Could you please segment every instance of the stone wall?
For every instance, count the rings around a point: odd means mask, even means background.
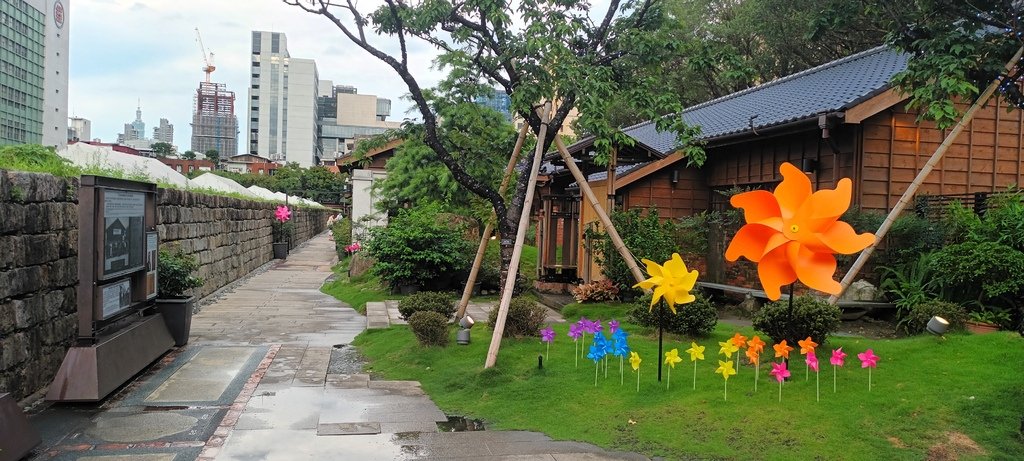
[[[48,385],[63,360],[66,350],[77,337],[77,304],[76,300],[78,237],[77,202],[78,179],[59,178],[42,174],[17,173],[0,170],[0,392],[11,392],[16,399],[21,399]]]
[[[78,179],[57,178],[50,175],[0,171],[0,393],[9,392],[20,400],[48,386],[77,335],[78,231]],[[158,200],[158,228],[161,245],[175,245],[197,258],[201,265],[198,274],[206,283],[194,294],[205,296],[270,261],[274,204],[161,188]],[[326,210],[299,209],[294,212],[294,243],[298,244],[326,230],[326,220],[332,213]]]
[[[228,197],[214,196],[173,189],[161,189],[158,201],[158,230],[161,247],[175,246],[196,257],[200,265],[197,276],[204,280],[204,285],[196,290],[195,294],[201,298],[254,270],[272,259],[272,225],[276,204],[250,201]],[[334,213],[326,210],[300,208],[293,212],[293,243],[297,245],[326,230],[327,218]]]

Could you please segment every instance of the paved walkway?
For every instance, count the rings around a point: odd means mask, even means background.
[[[575,460],[646,459],[634,454],[606,452],[590,444],[554,441],[540,433],[513,431],[439,432],[437,423],[448,419],[415,382],[373,380],[361,371],[361,362],[349,342],[366,327],[367,320],[349,307],[318,290],[329,276],[334,257],[333,242],[323,233],[293,252],[288,259],[254,274],[204,301],[202,311],[193,318],[190,345],[167,354],[155,366],[101,404],[71,405],[45,405],[31,414],[31,422],[42,432],[44,443],[33,459],[116,461],[251,460],[404,460],[408,459],[485,460]]]
[[[387,328],[391,325],[408,325],[407,321],[402,318],[398,309],[399,301],[395,300],[388,300],[380,302],[368,302],[366,306],[366,328],[371,329]],[[466,314],[479,323],[486,323],[489,317],[489,313],[498,306],[498,301],[476,302],[471,302],[467,305]],[[546,312],[545,323],[565,323],[564,319],[557,311],[545,306]]]

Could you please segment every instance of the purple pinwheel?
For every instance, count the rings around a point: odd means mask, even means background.
[[[541,330],[540,333],[542,342],[546,342],[546,347],[545,360],[549,358],[550,344],[554,341],[555,333],[551,326],[549,326],[546,328]]]
[[[580,348],[576,345],[583,346],[578,344],[578,339],[584,334],[582,325],[578,321],[577,323],[571,324],[569,329],[568,336],[573,337],[574,344],[574,348],[575,364],[578,369],[578,361],[580,353]]]
[[[601,322],[598,318],[598,320],[594,320],[592,324],[592,328],[594,333],[603,331],[603,327]]]
[[[609,321],[608,326],[609,324],[609,332],[614,335],[618,330],[619,326],[620,325],[618,321],[613,319],[614,320]]]

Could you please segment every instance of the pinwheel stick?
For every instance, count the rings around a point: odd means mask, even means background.
[[[816,401],[820,401],[820,376],[819,372],[816,371]]]
[[[620,386],[624,384],[624,365],[623,367],[624,357],[620,355]]]
[[[695,391],[696,385],[696,372],[697,364],[696,360],[693,361],[694,365],[693,384],[693,388]]]
[[[725,383],[724,400],[728,401],[727,400],[727,385],[728,381],[726,378]]]
[[[579,350],[579,345],[577,340],[574,340],[574,349],[575,363],[575,367],[578,368]]]
[[[757,390],[759,375],[759,360],[755,362],[755,383],[754,381],[755,387],[755,393]]]
[[[833,365],[833,390],[835,394],[837,392],[836,381],[836,367],[837,366]]]
[[[869,372],[869,384],[868,388],[869,392],[871,391],[872,383],[872,372],[871,374],[872,369],[870,367],[868,368]]]
[[[667,372],[667,383],[666,388],[669,389],[670,389],[671,370],[672,368],[670,367]]]
[[[659,325],[658,338],[658,357],[663,357],[663,342],[664,304],[665,302],[663,298],[659,304],[658,321]],[[662,362],[658,359],[658,381],[661,382],[662,374]]]
[[[781,402],[782,392],[782,387],[783,381],[779,381],[779,402]]]
[[[640,371],[641,370],[637,369],[637,392],[639,391],[640,383]]]
[[[550,345],[549,341],[546,345],[545,361],[547,361],[549,358]]]
[[[595,387],[597,386],[598,382],[598,373],[600,366],[600,362],[598,361],[596,362],[595,363]]]

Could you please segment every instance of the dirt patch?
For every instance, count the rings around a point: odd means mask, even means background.
[[[984,455],[985,451],[975,442],[963,433],[955,432],[948,432],[946,441],[940,442],[930,447],[925,460],[932,461],[953,461],[957,460],[964,455]]]
[[[907,448],[907,447],[902,441],[902,440],[896,437],[892,436],[886,438],[895,448]]]

